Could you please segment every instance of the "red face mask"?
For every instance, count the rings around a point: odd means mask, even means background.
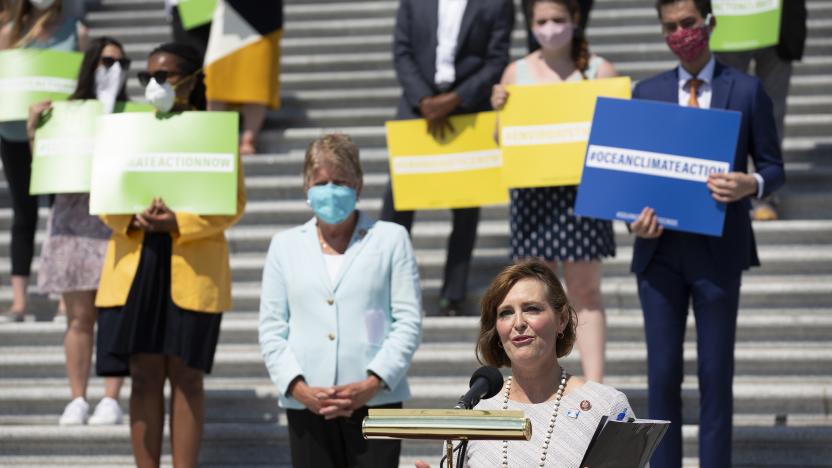
[[[707,25],[688,29],[680,28],[671,34],[665,36],[666,42],[672,52],[684,62],[689,62],[695,60],[705,49],[708,45],[709,37]]]

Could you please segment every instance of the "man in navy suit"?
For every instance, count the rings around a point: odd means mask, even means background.
[[[709,0],[657,0],[656,5],[667,44],[681,62],[677,68],[638,83],[632,98],[671,102],[686,106],[740,111],[742,116],[733,172],[711,176],[707,183],[714,199],[727,204],[722,237],[715,237],[663,230],[657,219],[660,214],[647,207],[630,227],[637,236],[631,269],[637,275],[638,291],[643,310],[648,356],[648,402],[650,418],[671,420],[672,426],[651,460],[651,468],[679,468],[682,461],[682,433],[681,386],[684,374],[683,346],[689,305],[692,301],[696,324],[700,404],[699,427],[699,461],[702,468],[731,467],[732,403],[734,348],[742,271],[759,264],[749,213],[751,197],[761,198],[780,188],[785,181],[780,145],[772,110],[772,103],[759,80],[716,62],[708,48],[708,37],[716,25]],[[748,174],[748,155],[753,159],[756,173]]]
[[[474,113],[491,110],[490,101],[491,87],[498,82],[509,60],[509,49],[514,17],[513,2],[509,0],[401,0],[398,8],[393,45],[394,65],[403,93],[398,106],[397,119],[426,119],[431,133],[440,140],[450,128],[448,117],[453,114]],[[479,220],[479,208],[453,209],[453,229],[449,241],[442,288],[440,294],[440,312],[444,315],[456,315],[460,310],[466,295],[468,273]],[[391,186],[387,187],[380,218],[396,222],[410,230],[414,217],[414,211],[398,211],[394,209]]]

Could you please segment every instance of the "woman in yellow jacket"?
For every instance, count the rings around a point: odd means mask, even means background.
[[[101,218],[113,231],[107,250],[96,301],[99,312],[97,374],[107,376],[130,375],[133,381],[130,402],[131,438],[136,466],[158,468],[161,454],[164,419],[164,386],[166,378],[171,383],[170,428],[174,467],[191,467],[197,464],[204,419],[203,375],[211,371],[223,312],[231,307],[231,279],[225,230],[241,218],[246,200],[242,167],[238,163],[237,213],[232,216],[207,216],[171,211],[161,199],[155,199],[147,210],[138,215],[108,215]],[[161,113],[204,109],[204,92],[199,55],[193,48],[179,44],[164,44],[150,53],[146,71],[138,75],[146,90],[146,97]]]

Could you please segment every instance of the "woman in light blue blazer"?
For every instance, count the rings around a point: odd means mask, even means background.
[[[354,208],[364,182],[357,147],[347,135],[324,135],[310,145],[306,153],[303,172],[305,192],[315,217],[305,224],[277,234],[272,240],[264,266],[260,310],[259,339],[264,360],[272,380],[278,388],[280,406],[287,409],[292,461],[294,467],[376,467],[399,466],[400,441],[365,441],[361,434],[361,423],[369,407],[399,408],[410,395],[406,374],[421,338],[421,293],[417,266],[408,234],[397,224],[373,220]]]

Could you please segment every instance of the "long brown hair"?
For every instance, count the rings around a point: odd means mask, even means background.
[[[526,260],[507,267],[496,276],[481,300],[481,312],[480,329],[477,347],[477,360],[482,364],[498,367],[505,367],[511,365],[510,359],[501,345],[499,336],[496,329],[497,310],[511,289],[520,281],[526,279],[533,279],[541,282],[546,286],[547,300],[557,316],[562,317],[565,313],[567,322],[562,335],[558,335],[556,346],[556,354],[558,358],[568,355],[571,351],[576,338],[577,315],[568,300],[564,289],[554,272],[546,265],[538,260]]]
[[[574,31],[571,46],[571,58],[574,63],[576,68],[586,80],[585,73],[589,66],[590,56],[589,45],[584,31],[580,26],[581,15],[580,8],[577,0],[532,0],[528,5],[527,17],[530,23],[533,23],[534,9],[537,4],[546,2],[560,4],[566,8],[574,25]]]
[[[62,4],[61,0],[56,0],[27,32],[23,35],[24,23],[32,12],[34,8],[29,0],[21,0],[13,17],[11,33],[11,42],[15,48],[22,47],[34,40],[48,24],[62,16]]]

